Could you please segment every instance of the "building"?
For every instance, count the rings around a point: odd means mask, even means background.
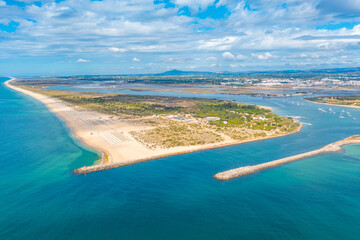
[[[213,117],[209,116],[211,117],[206,117],[205,120],[208,121],[216,121],[221,119],[218,117]]]

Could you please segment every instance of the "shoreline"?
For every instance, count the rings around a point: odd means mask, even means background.
[[[10,84],[11,81],[15,81],[17,79],[14,77],[10,77],[10,80],[4,81],[4,85],[16,91],[20,92],[33,98],[44,104],[49,110],[53,113],[63,122],[70,132],[73,138],[74,136],[75,140],[76,141],[80,141],[78,142],[91,150],[91,151],[95,151],[97,153],[102,157],[95,161],[97,161],[101,160],[102,161],[98,164],[103,164],[105,157],[108,153],[107,153],[106,149],[102,149],[101,147],[97,148],[95,148],[80,136],[76,134],[74,130],[74,126],[71,125],[71,122],[68,121],[60,115],[58,111],[51,106],[51,103],[44,101],[43,97],[44,98],[51,98],[40,94],[34,93],[25,89],[20,88]]]
[[[163,158],[173,156],[202,151],[221,148],[236,145],[254,142],[258,141],[271,139],[285,136],[299,132],[301,130],[302,124],[301,124],[298,129],[297,128],[296,132],[274,136],[264,137],[253,139],[239,141],[235,141],[226,143],[216,144],[212,144],[208,146],[199,147],[195,149],[191,149],[162,155],[156,155],[152,157],[147,158],[143,158],[137,159],[123,163],[100,164],[79,168],[74,170],[74,173],[79,174],[84,174],[99,171],[130,165],[147,161]]]
[[[127,133],[131,131],[131,126],[127,125],[119,120],[114,119],[110,119],[108,115],[100,113],[83,110],[79,110],[75,107],[58,99],[50,97],[11,85],[11,81],[13,81],[17,78],[12,78],[4,83],[7,87],[32,97],[43,103],[46,107],[63,121],[70,130],[73,136],[81,141],[81,143],[94,150],[102,154],[101,162],[91,166],[85,166],[74,170],[74,174],[82,174],[114,168],[166,157],[200,151],[252,142],[274,138],[281,137],[299,132],[303,124],[300,123],[299,127],[294,132],[245,140],[226,140],[220,143],[215,143],[203,145],[174,147],[175,148],[150,150],[136,140]],[[109,135],[111,137],[115,130],[118,135],[119,131],[130,140],[115,143],[110,142]],[[94,121],[100,121],[105,123],[98,125],[88,124]]]
[[[262,170],[278,166],[295,161],[324,153],[339,152],[342,148],[342,146],[352,144],[360,144],[360,135],[355,135],[344,139],[327,145],[319,149],[304,153],[276,160],[255,165],[246,166],[233,169],[215,174],[214,177],[218,180],[224,181],[233,179],[239,177],[252,174]]]
[[[345,105],[341,105],[326,103],[321,103],[305,99],[306,98],[303,98],[304,100],[312,103],[324,105],[334,106],[341,107],[356,108],[360,108],[360,106],[355,106]]]

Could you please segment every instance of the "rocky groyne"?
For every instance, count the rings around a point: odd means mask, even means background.
[[[109,169],[116,168],[129,165],[143,162],[156,159],[173,155],[174,154],[168,154],[170,155],[165,155],[157,157],[152,157],[134,160],[132,161],[121,162],[113,163],[106,163],[89,166],[85,166],[77,169],[74,169],[73,173],[78,174],[83,174],[100,171]]]
[[[247,175],[269,168],[278,166],[283,164],[310,157],[318,154],[331,152],[335,152],[340,151],[343,145],[352,144],[360,144],[360,135],[356,135],[345,139],[328,145],[322,148],[312,151],[280,159],[260,164],[248,166],[241,167],[218,173],[214,176],[216,179],[224,181],[224,180],[228,180]]]

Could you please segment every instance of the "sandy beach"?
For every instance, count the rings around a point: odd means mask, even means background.
[[[359,106],[347,105],[332,104],[328,103],[322,103],[309,100],[308,100],[304,98],[304,100],[308,101],[308,102],[324,105],[335,106],[340,107],[355,108],[360,108]]]
[[[133,125],[116,117],[96,112],[86,110],[75,107],[58,99],[50,97],[11,85],[11,81],[16,80],[13,78],[5,83],[6,86],[30,96],[42,102],[54,113],[64,121],[71,130],[73,135],[80,140],[86,145],[102,153],[102,158],[100,163],[96,165],[83,167],[74,171],[80,174],[102,170],[136,163],[164,157],[168,156],[188,153],[207,149],[223,147],[231,145],[261,140],[288,135],[288,133],[279,135],[275,135],[264,137],[260,137],[244,141],[226,140],[218,143],[202,145],[176,147],[164,149],[150,149],[135,139],[129,132],[140,129],[143,126]],[[296,132],[300,131],[302,125],[300,125]]]

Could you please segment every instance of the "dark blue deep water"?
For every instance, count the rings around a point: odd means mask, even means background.
[[[282,115],[296,115],[306,117],[304,121],[313,125],[305,125],[300,133],[274,139],[160,159],[116,169],[79,176],[71,174],[71,170],[77,167],[90,164],[97,159],[97,153],[85,148],[74,139],[65,125],[40,102],[5,87],[2,78],[0,89],[0,239],[142,239],[237,239],[360,239],[360,145],[346,146],[343,152],[334,154],[323,154],[245,177],[226,182],[220,182],[212,178],[215,173],[235,167],[268,161],[316,149],[332,142],[360,132],[360,109],[332,107],[335,113],[329,113],[329,107],[306,102],[301,97],[268,99],[240,96],[218,95],[204,95],[200,96],[236,100],[241,102],[272,106],[275,112]],[[344,113],[345,118],[339,118],[343,109],[350,114]],[[189,95],[177,93],[160,93],[168,95]],[[325,108],[327,112],[318,111],[318,107]]]

